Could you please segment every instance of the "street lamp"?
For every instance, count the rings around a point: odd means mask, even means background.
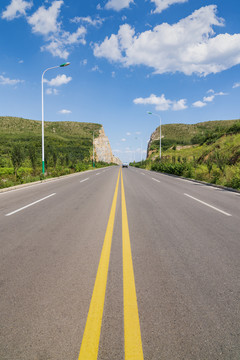
[[[70,65],[70,62],[67,62],[60,65],[48,68],[43,72],[42,77],[42,170],[43,176],[45,172],[44,155],[44,98],[43,93],[44,95],[44,89],[43,85],[44,81],[44,74],[49,70],[61,67],[64,67]]]
[[[146,112],[150,115],[153,115],[158,117],[160,120],[160,161],[161,159],[161,116],[157,114],[155,114],[151,112]]]
[[[94,132],[97,130],[93,130],[93,169],[95,167],[94,156]]]

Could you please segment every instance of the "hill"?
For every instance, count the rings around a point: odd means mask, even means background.
[[[231,120],[227,121],[213,121],[200,123],[192,125],[178,124],[162,125],[162,157],[160,161],[159,156],[159,126],[153,133],[148,145],[147,160],[142,163],[133,164],[133,165],[159,171],[182,176],[239,189],[240,189],[240,120]]]
[[[98,136],[99,131],[102,126],[99,124],[86,123],[70,122],[44,122],[45,152],[48,157],[48,152],[57,152],[61,156],[68,156],[70,161],[89,161],[92,148],[92,137],[93,131],[96,131],[95,136]],[[29,144],[33,144],[37,151],[41,153],[41,138],[42,136],[41,121],[30,120],[26,119],[11,117],[0,117],[0,155],[5,161],[8,157],[14,141],[20,143],[23,148],[29,147]]]
[[[178,145],[182,145],[182,146],[209,143],[209,144],[215,141],[225,134],[238,132],[238,128],[240,127],[240,120],[224,120],[220,121],[213,121],[203,122],[195,124],[172,124],[162,125],[162,150],[166,150],[170,148]],[[147,157],[151,157],[152,153],[159,153],[159,126],[151,136],[148,146]]]
[[[26,177],[40,176],[41,172],[42,134],[42,126],[41,121],[32,120],[14,117],[0,117],[0,187],[8,186],[9,181],[16,182],[23,182],[28,181]],[[80,171],[91,167],[93,143],[93,130],[94,132],[94,137],[97,138],[102,128],[101,124],[73,122],[44,122],[45,156],[45,165],[48,176],[56,176],[76,171]]]

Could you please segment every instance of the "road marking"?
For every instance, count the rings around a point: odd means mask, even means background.
[[[99,264],[94,287],[85,328],[78,360],[97,360],[99,343],[100,337],[102,320],[106,288],[109,263],[111,248],[114,223],[118,190],[119,184],[120,170],[119,172],[117,182],[115,190],[111,209],[103,245]]]
[[[130,241],[128,222],[126,205],[124,188],[122,170],[121,172],[121,185],[122,207],[122,239],[123,273],[123,284],[124,306],[124,330],[125,352],[125,360],[143,360],[143,354],[141,336],[139,317],[135,284]]]
[[[232,215],[228,213],[213,206],[194,197],[188,194],[184,193],[185,196],[189,196],[188,197],[193,199],[213,209],[227,216],[232,216]]]
[[[160,183],[160,180],[158,180],[154,178],[152,178],[153,180]]]
[[[187,182],[193,184],[194,184],[194,182],[190,180],[179,178],[177,179],[184,182]],[[195,182],[195,184],[196,184],[196,183]]]
[[[99,173],[97,173],[96,176],[101,174]]]
[[[82,180],[81,179],[80,183],[84,182],[90,179],[88,178],[86,178]]]
[[[27,208],[34,205],[55,195],[57,194],[55,193],[52,194],[47,196],[34,202],[27,205],[12,212],[5,215],[6,216],[10,216]]]
[[[143,174],[142,172],[141,174],[145,176],[144,172]]]

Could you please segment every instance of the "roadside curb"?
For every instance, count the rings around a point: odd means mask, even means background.
[[[1,189],[0,190],[0,194],[14,190],[21,189],[21,188],[33,186],[38,184],[45,183],[62,179],[63,178],[76,176],[81,174],[90,172],[94,171],[99,170],[99,168],[97,169],[92,169],[75,173],[71,174],[64,175],[60,176],[37,181],[13,186]],[[102,167],[104,168],[100,168],[100,169],[109,168],[107,167]]]

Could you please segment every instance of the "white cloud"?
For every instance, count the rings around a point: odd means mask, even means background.
[[[69,55],[69,50],[76,44],[81,44],[85,45],[86,43],[85,37],[87,32],[86,28],[83,26],[78,27],[76,31],[72,33],[63,30],[61,21],[59,19],[61,7],[65,2],[62,0],[57,0],[52,2],[51,6],[47,8],[43,6],[39,7],[37,11],[34,14],[27,18],[28,22],[32,27],[32,31],[43,36],[46,44],[41,47],[41,51],[46,51],[50,52],[53,56],[62,58],[66,60]]]
[[[155,109],[158,111],[165,111],[170,110],[170,109],[175,111],[180,110],[186,109],[187,107],[186,103],[186,99],[182,99],[177,101],[173,100],[166,99],[164,94],[163,94],[159,97],[154,94],[152,94],[147,98],[137,98],[133,100],[134,104],[153,105],[155,105]]]
[[[181,100],[174,102],[172,108],[173,111],[177,111],[186,109],[189,107],[186,104],[187,100],[185,99],[181,99]]]
[[[50,80],[51,81],[45,80],[49,86],[53,86],[57,87],[62,85],[65,84],[69,83],[72,79],[72,77],[68,77],[64,74],[60,75],[57,75],[57,77]]]
[[[228,95],[228,93],[220,92],[219,93],[215,93],[215,96],[224,96]]]
[[[98,17],[95,19],[94,19],[89,16],[85,17],[76,17],[70,20],[73,23],[81,23],[79,22],[85,23],[89,25],[91,25],[95,27],[97,27],[101,26],[104,21],[104,19],[103,19],[99,17]]]
[[[163,94],[159,97],[158,98],[155,94],[151,94],[150,97],[146,98],[137,98],[133,100],[134,104],[142,104],[147,105],[145,104],[155,105],[156,110],[160,111],[164,111],[169,110],[170,106],[171,108],[172,101],[165,98],[165,95]]]
[[[212,96],[204,97],[203,100],[205,102],[212,102],[214,100],[215,96],[216,95],[210,95]]]
[[[61,110],[57,113],[64,114],[68,114],[72,113],[72,111],[64,109]]]
[[[69,51],[68,51],[60,40],[56,38],[56,39],[53,40],[48,44],[41,47],[41,51],[47,51],[51,53],[54,57],[57,57],[67,60],[69,55]]]
[[[122,138],[121,141],[124,142],[127,140],[124,138]]]
[[[131,133],[129,132],[126,133],[127,136],[131,136]]]
[[[59,93],[59,91],[58,90],[54,88],[52,89],[53,88],[49,88],[47,89],[46,90],[46,94],[49,95],[58,95]]]
[[[12,0],[10,4],[7,6],[6,10],[2,12],[2,19],[11,20],[12,20],[21,16],[25,16],[26,14],[26,10],[31,8],[33,4],[32,1],[18,0]]]
[[[161,74],[169,72],[182,72],[187,75],[191,75],[195,73],[201,76],[205,76],[212,73],[217,73],[232,67],[240,63],[240,34],[231,35],[227,33],[223,34],[215,35],[213,28],[215,26],[219,27],[224,26],[224,20],[216,16],[217,10],[217,5],[210,5],[201,8],[195,11],[189,16],[172,25],[165,23],[159,25],[151,29],[136,35],[134,28],[127,24],[120,26],[118,33],[105,38],[102,43],[94,45],[94,55],[97,57],[104,57],[113,62],[118,62],[126,67],[140,65],[144,65],[153,68],[156,74]]]
[[[240,87],[240,82],[236,83],[234,83],[233,88],[237,88]]]
[[[107,4],[105,6],[106,9],[112,9],[118,11],[119,11],[125,8],[129,8],[131,3],[135,2],[132,0],[108,0]]]
[[[85,59],[81,61],[80,62],[81,65],[86,66],[88,61],[86,60],[88,59]]]
[[[85,37],[85,36],[87,32],[86,28],[82,26],[80,26],[77,30],[77,31],[71,34],[71,33],[65,31],[63,32],[61,37],[61,41],[63,41],[63,44],[68,45],[76,44],[77,43],[81,43],[85,45],[86,44]]]
[[[207,105],[207,103],[213,102],[213,100],[214,100],[216,96],[224,96],[229,94],[223,92],[215,93],[213,89],[207,91],[208,95],[210,93],[213,95],[203,97],[203,101],[197,101],[193,103],[193,106],[196,107],[203,107]]]
[[[43,35],[48,35],[49,33],[53,33],[57,32],[60,28],[61,24],[57,21],[57,19],[60,13],[60,9],[63,4],[63,0],[59,0],[57,1],[53,1],[52,5],[47,9],[43,6],[39,7],[38,9],[32,16],[28,17],[28,22],[32,27],[32,31],[35,33],[39,33]]]
[[[55,35],[52,35],[48,37],[48,39],[49,43],[41,47],[42,52],[43,51],[49,51],[53,56],[62,58],[63,59],[67,60],[67,59],[69,55],[69,51],[67,50],[69,46],[73,46],[74,44],[78,44],[80,43],[84,45],[86,44],[85,38],[86,30],[86,29],[82,26],[78,28],[76,32],[71,34],[71,33],[64,31]]]
[[[206,106],[207,104],[201,101],[197,101],[192,104],[194,108],[195,107],[200,108]]]
[[[20,83],[22,83],[25,81],[23,80],[15,79],[11,79],[6,77],[2,75],[0,75],[0,84],[3,85],[16,85]]]
[[[187,0],[149,0],[154,3],[155,3],[156,7],[156,9],[152,12],[155,13],[160,13],[164,10],[171,6],[171,5],[179,3],[184,3],[189,1]]]
[[[26,10],[32,7],[32,1],[18,0],[12,0],[11,4],[6,9],[2,14],[2,18],[6,18],[7,20],[11,20],[22,15],[26,17],[28,23],[31,27],[33,33],[41,35],[44,37],[45,44],[41,47],[41,51],[48,51],[55,57],[59,57],[66,60],[68,59],[70,48],[71,50],[75,44],[86,44],[85,38],[87,31],[84,26],[79,26],[75,32],[71,33],[62,29],[62,23],[59,18],[62,5],[64,4],[64,0],[58,0],[52,1],[50,5],[48,6],[49,1],[45,1],[45,5],[41,6],[31,15],[27,17]],[[77,23],[77,20],[84,22],[91,25],[98,26],[104,21],[100,18],[92,19],[89,17],[82,18],[78,17],[71,21]]]
[[[102,73],[102,72],[99,67],[100,66],[96,65],[91,69],[91,71],[96,72]]]

